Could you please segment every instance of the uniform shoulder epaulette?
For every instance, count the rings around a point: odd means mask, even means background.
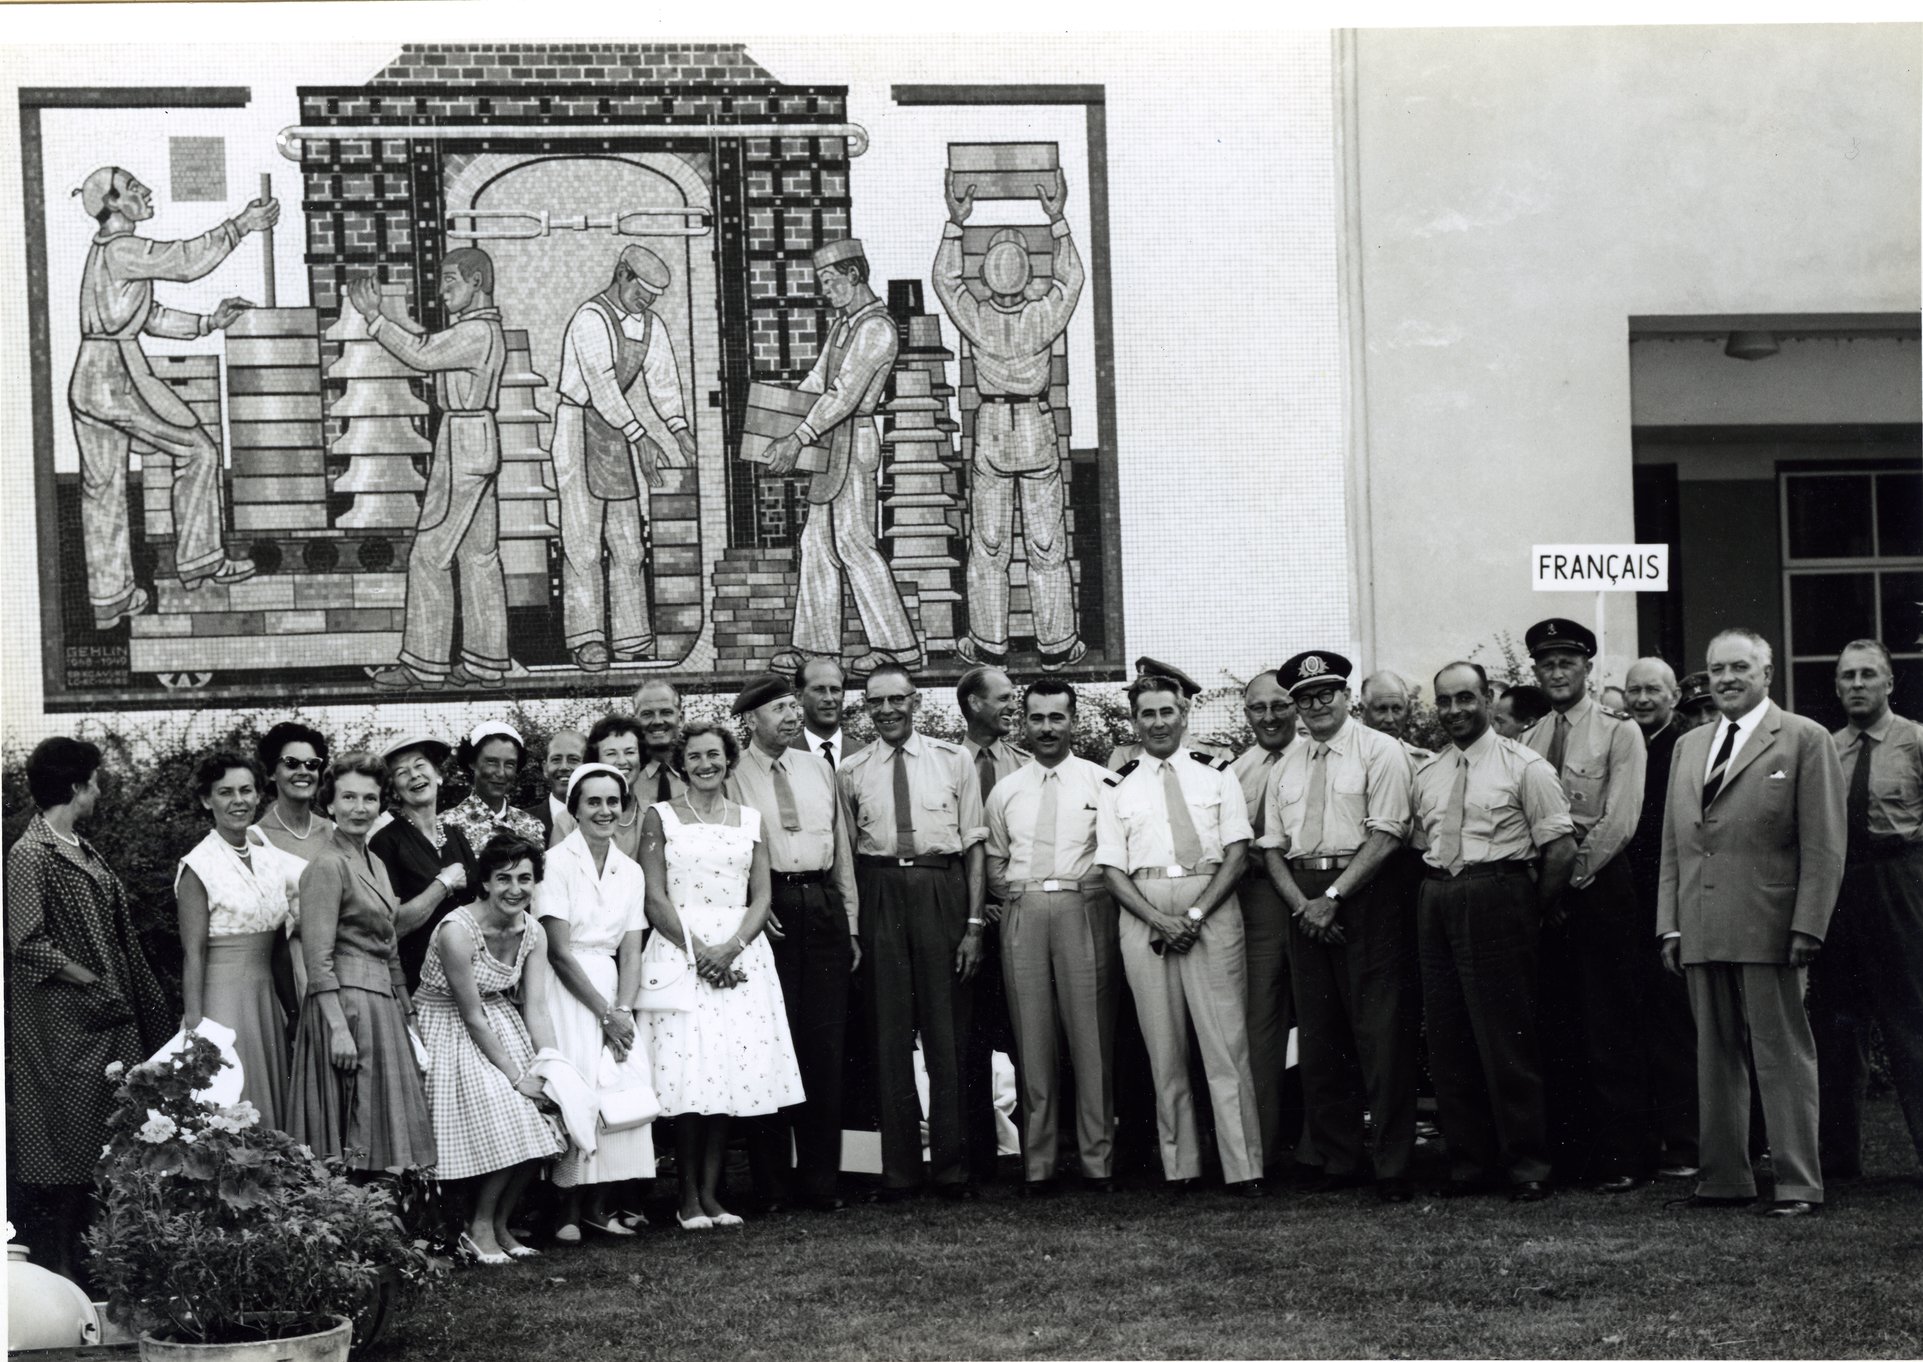
[[[1119,786],[1126,771],[1116,772],[1104,771],[1101,778],[1105,786],[1114,787]]]
[[[1626,711],[1598,704],[1596,707],[1600,712],[1609,717],[1620,721],[1633,722],[1633,715]]]
[[[1230,760],[1218,754],[1191,749],[1189,753],[1191,758],[1215,770],[1219,771],[1228,769],[1231,764]]]
[[[960,754],[965,750],[958,744],[940,738],[924,735],[924,741],[937,750]]]
[[[1115,779],[1109,783],[1118,784],[1135,770],[1140,764],[1140,759],[1136,758],[1129,761],[1119,768],[1113,774]]]

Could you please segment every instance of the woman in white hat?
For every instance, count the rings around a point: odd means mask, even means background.
[[[478,848],[499,833],[508,833],[542,845],[546,840],[537,818],[512,804],[511,798],[526,760],[525,744],[519,732],[506,723],[489,721],[477,725],[464,737],[455,752],[456,762],[467,774],[471,784],[470,797],[444,815],[442,824],[460,829],[470,848]]]
[[[410,990],[417,986],[433,932],[443,918],[468,898],[476,851],[459,828],[448,825],[437,810],[442,781],[441,769],[451,752],[447,744],[415,733],[396,740],[381,752],[395,804],[393,815],[369,836],[368,849],[384,863],[404,917],[412,917],[410,909],[423,906],[428,910],[420,925],[403,933],[399,945],[400,961]],[[414,903],[426,895],[426,904]]]
[[[640,986],[645,881],[641,867],[613,841],[618,822],[630,812],[633,796],[620,772],[601,762],[580,765],[569,780],[567,806],[578,827],[548,853],[545,877],[539,888],[536,912],[547,935],[551,968],[559,986],[547,990],[556,1047],[592,1084],[605,1047],[620,1061],[638,1042],[633,1009]],[[608,1184],[655,1176],[652,1130],[646,1125],[620,1131],[601,1131],[592,1155],[573,1148],[556,1164],[552,1182],[566,1193],[558,1242],[579,1242],[582,1226],[611,1235],[632,1235],[633,1226],[605,1212]]]

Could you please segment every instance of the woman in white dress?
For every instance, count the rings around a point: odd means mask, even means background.
[[[591,1085],[595,1082],[604,1046],[621,1060],[638,1041],[633,1010],[640,984],[641,940],[645,925],[643,870],[611,841],[617,824],[633,800],[623,777],[610,766],[593,762],[578,766],[570,780],[567,805],[579,826],[547,854],[546,873],[537,894],[537,914],[547,935],[550,966],[561,986],[547,990],[557,1047]],[[566,1193],[558,1242],[579,1242],[583,1225],[610,1235],[631,1235],[633,1227],[605,1213],[607,1185],[655,1175],[651,1128],[645,1125],[616,1132],[601,1131],[592,1155],[573,1149],[556,1164],[552,1182]]]
[[[183,1031],[193,1031],[205,1017],[233,1029],[243,1075],[243,1099],[252,1103],[266,1126],[284,1127],[289,1066],[286,1017],[299,1006],[284,962],[289,949],[284,931],[291,914],[287,886],[290,876],[297,879],[301,863],[275,848],[252,822],[260,802],[261,780],[254,762],[235,753],[216,752],[201,760],[194,790],[201,805],[212,813],[215,827],[179,862],[175,884],[182,949]]]
[[[677,1220],[685,1231],[742,1225],[717,1199],[730,1117],[764,1116],[805,1099],[772,952],[762,934],[771,901],[769,866],[757,812],[728,800],[724,786],[740,754],[734,735],[710,723],[695,723],[684,729],[683,756],[689,787],[677,800],[651,806],[644,818],[643,851],[648,917],[655,929],[643,959],[682,959],[691,948],[698,976],[695,1007],[689,1012],[647,1011],[645,1029],[662,1114],[675,1117],[680,1198]]]

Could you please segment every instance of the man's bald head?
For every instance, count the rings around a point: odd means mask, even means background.
[[[1636,660],[1627,670],[1624,687],[1627,708],[1639,726],[1650,732],[1658,731],[1669,721],[1680,693],[1680,687],[1672,667],[1663,658],[1651,656]]]
[[[1415,691],[1414,684],[1396,672],[1384,669],[1370,675],[1364,680],[1361,692],[1363,721],[1368,727],[1401,738],[1409,720]]]

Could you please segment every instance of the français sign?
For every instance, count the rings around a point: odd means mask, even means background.
[[[1532,550],[1532,589],[1536,591],[1666,591],[1668,587],[1668,544],[1560,545],[1535,545]]]

